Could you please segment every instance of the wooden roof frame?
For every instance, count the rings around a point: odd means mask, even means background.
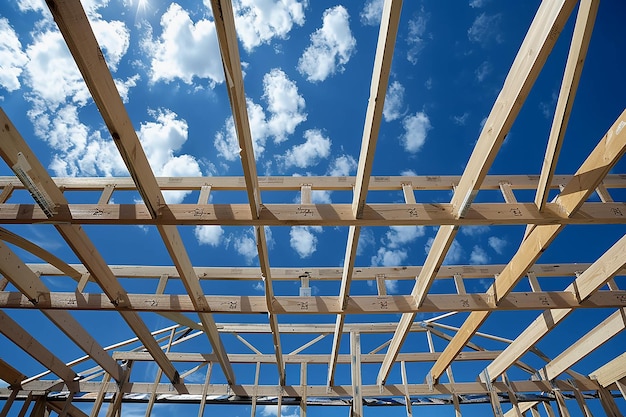
[[[201,416],[210,395],[219,395],[252,404],[252,416],[258,403],[279,404],[299,404],[301,416],[317,397],[345,401],[353,416],[362,416],[365,403],[401,398],[409,416],[422,395],[453,407],[458,416],[468,394],[481,396],[497,416],[519,416],[528,410],[535,416],[540,403],[567,416],[566,394],[588,415],[586,399],[598,400],[608,415],[620,415],[613,397],[626,399],[626,362],[623,353],[585,376],[571,367],[626,328],[626,289],[619,287],[614,278],[626,274],[626,234],[592,264],[535,264],[559,232],[569,224],[626,224],[626,202],[614,201],[609,190],[626,188],[626,174],[608,174],[626,151],[626,110],[620,115],[574,175],[554,174],[598,10],[598,0],[554,0],[541,3],[461,177],[372,177],[372,169],[403,1],[385,0],[356,177],[339,177],[279,178],[260,177],[257,172],[232,5],[229,0],[211,0],[235,130],[239,141],[243,177],[157,178],[152,171],[79,0],[53,0],[48,5],[129,172],[130,178],[51,178],[4,111],[0,108],[0,155],[17,176],[0,178],[0,224],[52,224],[81,262],[71,265],[12,231],[0,227],[0,332],[48,370],[36,376],[23,375],[18,364],[0,356],[0,377],[10,385],[0,391],[5,404],[0,414],[4,417],[17,399],[23,401],[23,411],[34,401],[33,414],[86,415],[73,404],[85,392],[94,403],[91,415],[97,415],[107,393],[115,394],[106,415],[115,415],[133,394],[146,394],[149,416],[158,395],[199,403]],[[578,12],[540,176],[487,176],[488,171],[561,32],[578,4]],[[349,226],[343,266],[327,268],[271,268],[265,227],[272,225]],[[361,226],[431,225],[440,226],[423,266],[359,268],[355,265]],[[259,268],[200,268],[192,264],[177,225],[251,225],[257,243]],[[108,265],[81,226],[85,224],[154,224],[172,260],[172,266]],[[523,224],[528,226],[518,250],[507,265],[443,266],[443,261],[461,225]],[[553,359],[539,351],[536,344],[576,309],[607,308],[613,313]],[[8,314],[15,309],[39,310],[87,355],[69,363],[63,362]],[[72,316],[72,311],[117,311],[137,337],[105,348]],[[514,341],[478,331],[492,311],[535,310],[543,311]],[[274,295],[275,281],[296,281],[337,280],[339,294],[310,297]],[[264,296],[217,296],[205,293],[200,281],[205,280],[263,280]],[[455,380],[450,366],[456,361],[490,360],[477,381]],[[352,204],[311,204],[311,190],[352,190]],[[294,325],[277,322],[283,314],[331,314],[335,324]],[[215,323],[214,314],[267,314],[268,325]],[[156,380],[129,383],[133,362],[153,361],[160,367]],[[211,190],[246,190],[247,204],[208,204]],[[403,313],[398,323],[346,324],[346,315]],[[301,191],[301,203],[262,204],[262,190]],[[185,382],[184,377],[216,363],[223,372],[226,384],[211,383],[211,370],[202,384]],[[450,204],[417,204],[416,191],[453,189]],[[166,205],[163,190],[197,190],[198,204]],[[401,190],[405,203],[367,204],[369,190]],[[156,293],[129,293],[120,282],[120,278],[158,280]],[[158,332],[150,332],[138,312],[160,313],[177,324]],[[213,352],[170,352],[171,348],[204,334]],[[40,276],[67,277],[77,282],[75,293],[50,290]],[[387,295],[385,280],[416,279],[411,295]],[[407,363],[433,363],[425,383],[408,380]],[[377,296],[350,295],[353,280],[375,280],[378,290]],[[542,291],[538,281],[552,276],[569,277],[570,285],[562,291]],[[255,366],[255,384],[238,384],[232,363]],[[144,204],[120,205],[110,203],[113,192],[138,191]],[[400,352],[409,334],[426,334],[428,350]],[[74,204],[63,191],[101,191],[98,202]],[[261,333],[272,337],[273,353],[264,352],[244,337],[244,333]],[[494,282],[484,294],[466,292],[464,279],[487,278]],[[261,364],[275,363],[278,380],[275,385],[258,384]],[[286,355],[282,350],[282,338],[306,334],[315,336]],[[325,384],[311,384],[309,364],[329,363]],[[389,341],[365,353],[361,339],[373,333],[389,335]],[[376,384],[363,384],[361,373],[363,363],[380,364]],[[228,353],[221,338],[231,334],[253,353]],[[478,190],[500,190],[503,202],[473,203]],[[456,293],[429,293],[435,279],[455,280]],[[351,384],[335,385],[336,364],[350,365]],[[328,354],[309,354],[306,350],[332,334],[332,345]],[[458,329],[438,322],[457,312],[470,312]],[[286,365],[300,363],[300,384],[287,384]],[[40,257],[44,263],[26,264],[7,243]],[[517,202],[514,189],[536,190],[534,202]],[[530,351],[546,363],[538,370],[520,360]],[[11,202],[16,190],[28,189],[35,203]],[[185,294],[164,293],[169,279],[181,280]],[[501,350],[485,349],[476,342],[478,336],[505,344]],[[534,375],[530,378],[510,380],[506,373],[512,366]],[[418,312],[441,313],[430,321],[416,322]],[[391,368],[398,363],[401,379],[389,383]],[[521,280],[527,278],[532,291],[513,291]],[[197,364],[181,375],[174,365],[180,363]],[[341,350],[343,334],[349,333],[349,354]],[[442,351],[435,350],[433,335],[447,343]],[[89,360],[96,364],[83,374],[76,369]],[[100,291],[85,293],[87,283],[96,283]],[[559,195],[548,203],[548,192],[559,187]],[[594,191],[602,202],[587,202]],[[195,313],[200,323],[181,313]],[[164,373],[172,385],[159,382]]]

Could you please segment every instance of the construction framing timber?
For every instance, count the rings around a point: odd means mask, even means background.
[[[546,0],[541,3],[461,176],[373,176],[373,163],[402,5],[401,0],[385,0],[356,177],[264,177],[257,174],[232,5],[228,0],[211,0],[216,29],[243,169],[243,177],[155,177],[79,0],[48,0],[48,5],[131,177],[53,178],[5,113],[0,109],[0,156],[15,175],[0,177],[0,223],[0,258],[0,333],[47,369],[38,375],[23,375],[20,363],[0,352],[0,378],[9,385],[0,389],[0,417],[31,409],[31,416],[85,416],[85,402],[94,417],[106,408],[106,416],[122,415],[124,403],[145,402],[147,417],[156,403],[197,404],[200,416],[214,404],[249,404],[252,417],[262,405],[293,406],[305,417],[310,406],[346,406],[352,416],[362,416],[369,406],[402,406],[411,417],[417,405],[448,405],[458,417],[473,404],[489,404],[495,416],[540,415],[539,407],[549,415],[570,416],[569,406],[590,417],[589,403],[599,403],[607,416],[621,416],[626,402],[626,354],[606,358],[606,365],[581,373],[571,368],[626,327],[626,288],[618,286],[626,271],[626,236],[607,245],[605,253],[591,263],[538,263],[539,258],[560,232],[571,225],[626,225],[626,202],[613,200],[626,186],[626,174],[611,171],[626,152],[626,111],[622,112],[576,172],[557,176],[555,170],[598,7],[598,0]],[[490,168],[564,25],[573,18],[576,22],[542,168],[538,175],[488,175]],[[266,226],[345,226],[348,233],[343,265],[333,267],[271,267]],[[362,267],[355,264],[362,226],[436,225],[438,229],[423,266]],[[209,267],[193,265],[178,228],[184,225],[252,226],[258,252],[259,267]],[[155,226],[171,259],[170,265],[109,265],[82,225],[105,227],[134,225]],[[460,227],[471,225],[527,225],[521,244],[506,265],[449,265],[443,263]],[[574,343],[558,347],[561,353],[551,358],[538,348],[539,341],[575,310],[606,312],[604,320]],[[38,310],[86,354],[66,364],[36,335],[26,330],[11,316],[25,310]],[[90,327],[79,322],[74,315],[87,311],[94,315],[119,314],[136,337],[103,347]],[[38,244],[10,230],[15,225],[55,227],[76,257],[70,261],[62,260]],[[537,317],[513,339],[479,331],[490,315],[537,310]],[[203,284],[218,281],[252,281],[261,284],[264,295],[210,294]],[[337,294],[275,295],[274,285],[286,281],[307,290],[313,282],[334,282]],[[311,190],[342,191],[353,196],[348,204],[312,204]],[[164,192],[175,190],[199,193],[197,204],[165,204]],[[260,195],[265,192],[300,192],[301,201],[264,204]],[[397,191],[405,202],[367,203],[368,191]],[[208,204],[211,191],[246,195],[246,203]],[[411,294],[387,295],[386,281],[416,280]],[[147,314],[160,315],[173,325],[153,332],[144,321]],[[147,380],[132,367],[148,361],[158,367],[156,379]],[[483,370],[467,379],[452,374],[453,367],[473,364]],[[372,282],[376,295],[354,295],[350,289],[358,281]],[[452,195],[450,203],[425,201],[427,192],[445,190]],[[113,195],[134,192],[141,198],[136,204],[113,204]],[[490,285],[486,292],[468,292],[464,285],[471,280],[482,280]],[[363,384],[362,369],[376,365],[376,383]],[[256,347],[249,334],[270,337],[272,349]],[[365,349],[363,340],[375,334],[387,341],[373,349]],[[243,343],[250,353],[229,352],[226,339]],[[447,281],[454,292],[430,292],[436,280]],[[454,314],[467,316],[459,328],[441,322]],[[246,314],[267,315],[267,323],[245,323]],[[52,281],[73,282],[74,291],[57,291]],[[392,322],[370,323],[360,317],[383,314]],[[324,382],[312,381],[310,369],[324,367]],[[326,352],[304,353],[324,339],[330,348]],[[203,337],[208,348],[204,351],[186,347]],[[534,201],[518,201],[515,193],[534,192]],[[349,370],[349,383],[339,382],[337,368]],[[533,355],[543,366],[527,364],[524,355]],[[481,190],[492,201],[472,201]],[[254,383],[240,383],[243,374],[254,375]],[[555,281],[568,283],[554,291]],[[406,340],[425,340],[424,346]],[[216,315],[230,319],[217,323]],[[530,290],[518,289],[525,282]]]

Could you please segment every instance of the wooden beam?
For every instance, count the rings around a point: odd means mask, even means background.
[[[541,314],[530,324],[522,332],[504,351],[501,356],[488,365],[486,369],[489,376],[494,380],[499,376],[530,349],[550,331],[567,317],[574,310],[570,309],[546,310]],[[626,251],[626,236],[624,236],[595,262],[581,274],[577,277],[575,281],[564,290],[578,293],[579,299],[585,299],[617,274],[626,263],[623,255]],[[585,296],[581,298],[581,287]]]
[[[204,410],[206,402],[209,384],[213,367],[211,363],[209,363],[207,367],[207,369],[204,383],[202,387],[202,391],[200,403],[198,415],[198,417],[202,417],[204,414]]]
[[[542,373],[547,380],[552,380],[568,369],[586,356],[599,346],[606,342],[626,328],[626,309],[619,309],[605,320],[589,332],[580,338],[571,346],[555,358],[542,369]]]
[[[599,1],[595,0],[581,0],[576,20],[569,52],[551,128],[536,195],[535,202],[540,211],[544,209],[556,167],[562,143],[566,131],[583,67],[589,43],[596,18]]]
[[[583,204],[575,215],[568,215],[555,203],[548,203],[544,212],[539,212],[534,203],[478,203],[469,208],[463,218],[454,218],[452,204],[440,203],[398,204],[369,204],[364,207],[363,217],[356,219],[351,216],[349,204],[322,204],[306,206],[295,204],[264,204],[259,218],[253,218],[249,206],[245,204],[225,204],[207,205],[185,204],[169,205],[167,214],[153,219],[143,204],[62,204],[57,207],[58,211],[50,219],[40,207],[27,203],[0,205],[0,221],[5,224],[18,224],[125,225],[187,226],[206,225],[239,226],[284,226],[285,224],[307,226],[431,226],[452,227],[476,225],[516,225],[527,224],[536,225],[561,224],[624,224],[626,220],[626,202],[605,203],[589,202]]]
[[[11,365],[1,358],[0,359],[0,379],[8,383],[10,387],[19,387],[20,383],[27,377]]]
[[[626,352],[625,352],[605,364],[591,373],[589,377],[597,379],[597,380],[600,385],[607,387],[616,381],[626,377]]]
[[[33,337],[16,322],[7,315],[4,311],[0,310],[0,332],[45,367],[61,378],[67,385],[73,385],[77,376],[76,372],[69,367],[35,338]]]
[[[626,150],[626,131],[622,128],[626,122],[626,111],[624,111],[577,171],[572,180],[567,184],[555,201],[568,216],[574,214],[593,192],[613,166],[618,162]],[[517,252],[487,292],[493,295],[497,304],[510,293],[515,286],[564,227],[564,225],[545,225],[534,227],[523,241]],[[487,318],[490,313],[484,311],[471,313],[453,340],[446,348],[443,354],[431,369],[431,377],[436,380],[445,370],[473,335]]]
[[[352,390],[352,410],[351,417],[363,417],[363,400],[361,387],[362,383],[361,372],[361,355],[360,334],[356,332],[350,332],[350,339],[351,372]]]
[[[67,203],[65,196],[55,185],[48,173],[35,156],[6,114],[0,108],[0,155],[11,168],[21,172],[22,179],[35,188],[40,196],[38,204],[55,205],[49,210],[54,211],[56,206]],[[127,301],[127,294],[125,290],[119,283],[104,260],[91,241],[82,227],[69,224],[60,224],[55,227],[100,286],[114,305],[124,305]],[[178,373],[172,364],[168,362],[163,353],[146,326],[136,313],[128,311],[120,313],[124,319],[139,338],[171,381],[176,385],[178,381]]]
[[[117,89],[94,35],[86,14],[78,0],[61,0],[49,4],[51,12],[80,70],[94,100],[131,175],[151,217],[156,218],[160,216],[165,204],[164,198]],[[195,274],[189,274],[191,264],[175,227],[160,226],[159,231],[174,262],[192,299],[199,288]],[[223,346],[220,341],[213,338],[217,331],[209,314],[203,314],[200,318],[210,342],[216,351],[223,351]],[[228,363],[221,363],[224,373],[229,381],[234,383],[234,375]],[[168,367],[164,371],[171,380],[176,382],[178,373],[174,370]],[[200,311],[202,306],[198,306]]]
[[[308,363],[306,362],[301,363],[300,381],[301,389],[300,412],[300,417],[306,417],[307,413],[307,386],[308,388],[307,371]]]

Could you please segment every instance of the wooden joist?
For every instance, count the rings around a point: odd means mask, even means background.
[[[626,111],[624,111],[579,168],[573,178],[563,189],[556,200],[562,211],[570,215],[576,212],[593,192],[613,166],[618,162],[626,150],[626,132],[623,128],[626,118]],[[487,293],[492,294],[497,303],[513,290],[515,286],[564,227],[562,224],[537,226],[530,231],[505,269],[499,274]],[[436,362],[431,371],[432,378],[437,380],[473,335],[489,316],[489,312],[482,312],[472,312],[454,338],[446,348],[442,357]]]

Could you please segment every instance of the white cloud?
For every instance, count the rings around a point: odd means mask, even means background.
[[[503,248],[507,245],[507,241],[504,239],[495,236],[491,236],[488,240],[489,245],[496,253],[501,254],[503,253]]]
[[[91,19],[91,25],[95,36],[105,56],[108,65],[112,72],[115,72],[121,60],[126,53],[130,43],[130,32],[124,23],[120,21],[107,21],[99,19]]]
[[[489,257],[485,251],[485,250],[481,248],[482,247],[475,245],[477,246],[474,246],[470,255],[470,264],[485,264],[489,263],[490,258]]]
[[[452,119],[454,123],[460,126],[464,126],[466,123],[469,116],[469,114],[468,112],[464,112],[462,115],[458,115],[452,116]]]
[[[137,73],[133,76],[129,77],[125,80],[117,79],[114,80],[119,93],[124,103],[128,103],[128,97],[130,89],[136,86],[140,78],[140,77]]]
[[[277,143],[283,142],[288,137],[286,136],[294,133],[296,127],[301,123],[306,120],[307,115],[304,111],[305,105],[305,100],[298,92],[297,86],[293,81],[289,80],[285,73],[279,69],[273,69],[265,75],[263,80],[264,90],[264,98],[267,102],[267,109],[271,115],[267,122],[268,128],[268,134],[274,136],[274,141]]]
[[[19,78],[22,73],[24,67],[28,61],[27,55],[23,52],[21,43],[17,35],[6,18],[0,18],[0,85],[10,92],[14,91],[20,88],[21,84]]]
[[[292,0],[238,0],[233,3],[235,18],[235,24],[237,28],[237,34],[245,49],[250,52],[256,47],[262,44],[269,44],[274,37],[282,39],[286,39],[294,24],[301,26],[305,23],[305,17],[304,10],[308,4],[307,0],[302,1]]]
[[[415,171],[411,170],[405,170],[400,173],[401,176],[417,176],[417,173]]]
[[[33,43],[28,46],[27,51],[29,61],[26,67],[27,82],[33,91],[33,99],[41,110],[47,109],[54,110],[68,99],[73,103],[84,107],[89,99],[89,93],[80,73],[60,33],[52,30],[41,32],[35,35]]]
[[[278,416],[278,405],[266,405],[261,407],[261,416],[266,417]],[[281,406],[281,417],[298,417],[297,407]]]
[[[316,235],[314,233],[322,233],[322,226],[293,226],[290,230],[290,245],[298,254],[302,259],[309,257],[316,251],[317,239]]]
[[[333,176],[348,176],[357,169],[357,162],[352,156],[348,155],[342,155],[333,160],[329,170],[328,175]]]
[[[388,88],[387,90],[384,107],[383,114],[385,121],[389,122],[400,118],[403,114],[403,104],[405,89],[403,85],[399,81],[394,81]]]
[[[191,19],[188,12],[176,3],[172,3],[161,18],[162,33],[156,40],[144,39],[143,48],[151,58],[151,82],[163,81],[168,82],[179,79],[188,84],[193,84],[193,78],[208,79],[210,88],[224,80],[224,75],[214,22],[204,19],[194,23]]]
[[[473,226],[465,226],[460,228],[460,231],[463,235],[475,237],[489,232],[490,229],[489,226],[481,225],[477,225]]]
[[[304,111],[305,103],[294,82],[289,79],[281,69],[273,69],[263,77],[264,99],[268,105],[269,119],[261,105],[255,103],[250,99],[246,99],[249,122],[255,157],[259,159],[265,150],[267,140],[270,136],[274,136],[274,142],[279,143],[285,141],[288,135],[292,134],[300,123],[306,120],[307,115]],[[215,134],[214,143],[219,155],[228,161],[236,161],[239,157],[240,148],[232,115],[225,122],[223,128]]]
[[[383,8],[384,0],[368,0],[364,6],[360,14],[361,23],[364,25],[373,26],[379,25],[381,20]]]
[[[386,240],[388,248],[398,248],[412,242],[418,238],[424,236],[425,231],[423,226],[390,226],[389,230],[386,234]]]
[[[407,52],[407,58],[414,66],[418,61],[418,57],[425,45],[424,35],[426,30],[426,26],[429,16],[422,7],[418,16],[410,20],[408,24],[409,30],[407,38],[407,43],[409,48]]]
[[[249,234],[245,234],[234,238],[234,247],[237,253],[245,258],[247,264],[252,264],[252,262],[258,255],[255,238]]]
[[[394,294],[398,292],[398,281],[396,280],[385,280],[385,286],[388,294]]]
[[[323,135],[321,131],[317,130],[308,130],[303,133],[306,140],[303,144],[296,145],[287,151],[284,157],[285,167],[295,166],[301,168],[306,168],[314,165],[321,159],[327,158],[330,154],[331,141]]]
[[[458,264],[461,259],[463,255],[463,250],[460,244],[455,240],[454,240],[451,245],[449,249],[443,262],[443,264],[447,265],[452,264]],[[427,256],[431,248],[435,238],[430,237],[424,247]]]
[[[219,246],[224,235],[224,231],[221,226],[211,225],[202,225],[194,227],[194,234],[199,244],[203,245],[207,245],[215,247]]]
[[[484,61],[475,71],[475,75],[478,81],[481,82],[492,72],[492,66],[488,61]]]
[[[303,75],[311,82],[322,81],[337,71],[342,72],[345,64],[347,64],[356,46],[356,41],[351,32],[349,25],[349,15],[346,9],[342,6],[338,6],[328,9],[324,13],[322,27],[312,34],[310,39],[311,43],[306,49],[300,58],[298,64],[298,70]]]
[[[357,255],[362,255],[366,249],[375,245],[376,241],[372,229],[368,228],[361,228],[359,236],[359,240],[357,248]]]
[[[470,0],[469,5],[473,8],[480,8],[485,6],[488,1],[489,0]]]
[[[371,266],[398,266],[402,264],[406,259],[408,255],[407,251],[402,250],[398,249],[389,249],[385,247],[380,247],[376,255],[372,256],[371,261]]]
[[[468,37],[470,41],[482,44],[484,45],[494,39],[496,42],[501,43],[502,39],[499,33],[499,25],[501,18],[501,14],[489,15],[485,13],[481,13],[474,21],[472,25],[468,30]]]
[[[401,140],[405,150],[411,153],[415,153],[419,151],[425,142],[428,132],[432,128],[428,116],[423,112],[418,112],[411,116],[407,116],[403,121],[405,133],[402,135]]]

